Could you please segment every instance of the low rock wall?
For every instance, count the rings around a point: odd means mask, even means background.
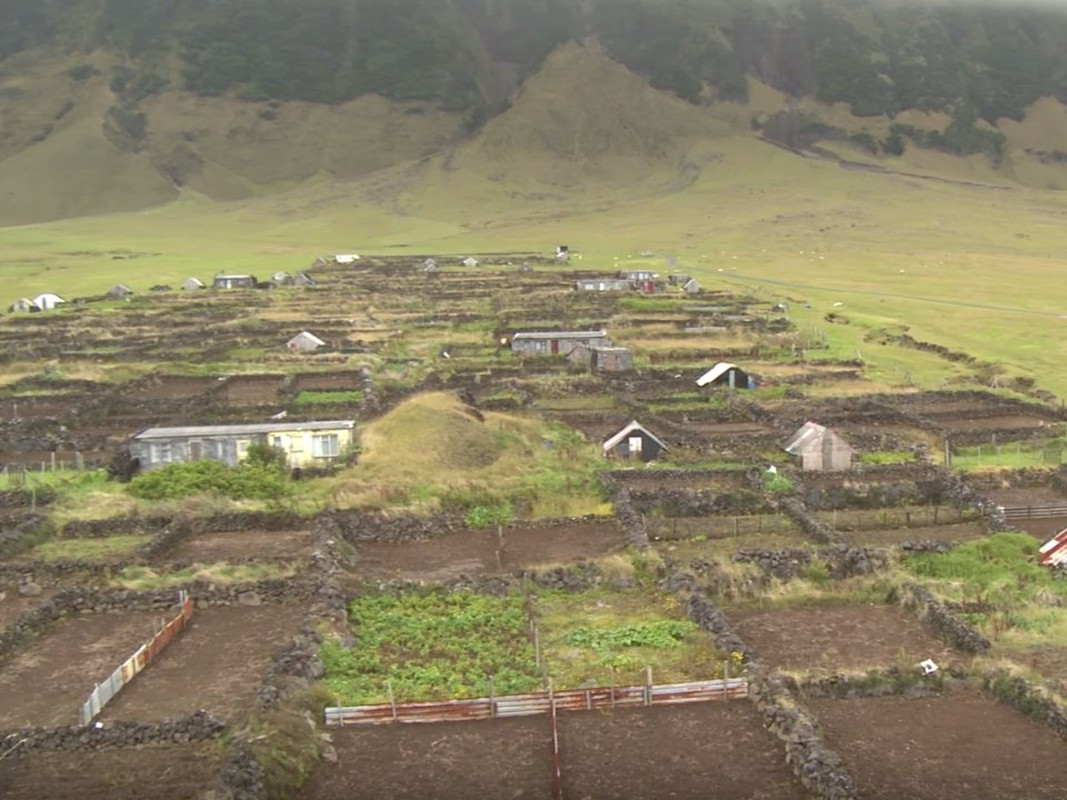
[[[1002,671],[993,671],[983,676],[983,687],[996,698],[1014,708],[1023,714],[1042,723],[1054,731],[1062,738],[1067,739],[1067,710],[1041,689],[1023,677]]]
[[[946,606],[924,587],[916,584],[906,584],[903,588],[905,605],[915,610],[931,630],[949,645],[968,653],[981,654],[991,651],[991,643],[970,625]]]
[[[46,753],[65,752],[81,752],[127,748],[139,748],[154,745],[168,745],[217,740],[227,731],[226,725],[206,712],[197,712],[156,723],[147,723],[128,721],[116,721],[88,727],[35,728],[12,730],[0,734],[0,753],[9,753],[8,758],[17,758]]]

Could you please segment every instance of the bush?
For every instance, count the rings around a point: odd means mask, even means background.
[[[283,498],[289,494],[289,488],[283,472],[275,464],[258,461],[249,461],[232,468],[214,460],[206,459],[192,462],[174,464],[136,476],[129,484],[129,493],[135,497],[147,500],[159,500],[172,499],[207,493],[217,493],[232,499],[251,499],[270,500]]]

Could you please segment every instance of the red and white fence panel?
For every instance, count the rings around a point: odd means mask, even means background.
[[[464,700],[412,703],[395,703],[349,707],[333,707],[325,709],[325,725],[340,726],[398,721],[403,722],[434,722],[517,717],[549,714],[553,708],[558,711],[571,711],[721,701],[746,698],[748,694],[748,681],[742,678],[661,685],[646,685],[539,692]]]

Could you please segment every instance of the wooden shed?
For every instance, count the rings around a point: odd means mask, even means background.
[[[662,453],[669,450],[666,444],[638,422],[633,421],[602,444],[602,452],[605,457],[613,457],[628,460],[639,460],[645,462],[653,461]]]
[[[847,442],[829,428],[809,421],[799,428],[784,446],[785,451],[801,458],[803,471],[835,471],[851,469],[853,450]]]
[[[523,332],[515,333],[511,338],[511,348],[514,353],[522,355],[567,355],[580,344],[590,347],[610,346],[610,342],[604,329],[592,331],[557,331]]]

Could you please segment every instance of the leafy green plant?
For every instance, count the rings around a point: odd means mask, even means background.
[[[480,505],[470,508],[464,518],[464,524],[471,528],[483,528],[493,526],[506,526],[512,519],[512,510],[510,504],[505,502],[494,506],[484,506]]]
[[[128,486],[128,492],[134,497],[147,500],[161,500],[178,498],[203,493],[215,493],[234,499],[275,500],[289,495],[290,488],[284,475],[271,460],[274,456],[264,456],[268,461],[254,460],[231,468],[217,461],[206,459],[192,462],[173,464],[136,476]]]
[[[651,622],[621,625],[603,629],[579,628],[565,635],[563,639],[567,644],[599,651],[612,651],[622,648],[645,647],[660,649],[668,649],[681,647],[686,636],[697,630],[695,623],[685,620],[660,620]]]

